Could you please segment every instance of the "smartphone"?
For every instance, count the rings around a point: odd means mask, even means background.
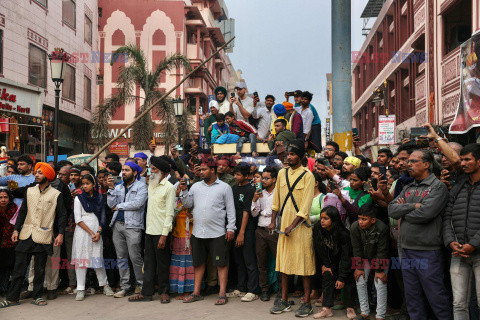
[[[155,137],[152,137],[151,142],[151,144],[156,144],[156,140]]]
[[[175,148],[174,149],[178,151],[183,151],[183,147],[181,145],[177,145],[173,147]]]
[[[387,170],[385,166],[380,166],[379,169],[380,173],[382,176],[381,180],[387,180],[386,176],[387,172]]]
[[[261,181],[260,183],[257,183],[255,184],[256,192],[262,192],[263,189]]]
[[[358,128],[352,128],[352,131],[353,135],[359,136],[359,133]]]
[[[258,92],[255,91],[253,94],[254,97],[258,97]]]
[[[122,177],[120,176],[116,176],[112,177],[114,178],[114,183],[116,184],[120,184],[122,181]]]
[[[190,185],[190,179],[189,178],[185,178],[184,181],[185,185],[188,186]]]
[[[376,178],[372,178],[371,181],[371,185],[373,189],[373,190],[377,191],[378,189],[378,180]]]
[[[328,159],[323,159],[322,164],[327,167],[330,168],[331,168],[331,165]]]
[[[232,99],[234,96],[235,98],[235,93],[233,91],[231,94]]]
[[[147,175],[150,176],[151,174],[151,168],[147,168]]]
[[[195,158],[192,160],[192,164],[193,162],[194,166],[198,166],[196,165],[200,166],[201,164],[201,160],[197,158]]]
[[[287,92],[287,95],[290,96],[294,96],[295,94],[295,92]]]
[[[412,127],[410,133],[410,139],[413,140],[419,137],[420,136],[425,136],[429,133],[428,132],[427,128],[423,127]]]

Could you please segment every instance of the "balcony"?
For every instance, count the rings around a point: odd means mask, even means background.
[[[452,120],[455,114],[460,95],[460,46],[444,57],[441,66],[441,97],[444,123],[445,121]]]
[[[191,43],[187,44],[187,56],[191,61],[196,62],[199,60],[203,61],[205,59],[203,51],[203,50],[200,46],[200,54],[201,55],[197,56],[197,44],[189,44]]]

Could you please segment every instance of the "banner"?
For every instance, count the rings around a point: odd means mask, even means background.
[[[378,132],[379,130],[378,139],[378,145],[392,145],[396,143],[396,120],[395,115],[379,115],[378,122]]]
[[[471,129],[471,128],[480,126],[480,66],[477,60],[477,58],[480,53],[480,33],[478,33],[461,45],[461,81],[460,86],[461,91],[456,116],[449,129],[449,133],[460,134],[465,133]]]
[[[73,165],[80,165],[84,163],[90,159],[93,155],[91,154],[78,154],[80,155],[76,155],[68,157],[67,160],[73,163]],[[88,164],[94,168],[96,172],[98,171],[98,167],[97,162],[98,158],[94,160]]]

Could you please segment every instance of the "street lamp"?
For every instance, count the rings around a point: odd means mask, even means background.
[[[179,97],[181,96],[177,96],[176,99],[173,100],[174,109],[176,118],[177,118],[178,135],[178,144],[181,144],[181,117],[183,116],[184,112],[184,100]]]
[[[63,84],[66,65],[69,59],[69,55],[61,48],[56,48],[52,53],[48,55],[50,61],[52,82],[53,81],[55,85],[55,97],[54,136],[54,162],[57,162],[58,158],[58,134],[59,112],[59,105],[60,85]]]

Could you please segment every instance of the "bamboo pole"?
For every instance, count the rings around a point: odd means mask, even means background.
[[[140,114],[126,127],[115,137],[114,137],[90,158],[87,162],[87,164],[94,160],[96,158],[110,145],[122,136],[126,132],[140,119],[153,109],[156,105],[162,101],[178,88],[181,85],[192,75],[209,61],[218,53],[222,50],[236,38],[234,37],[223,45],[207,59],[198,66],[187,75],[175,86],[167,92],[161,97],[157,100],[151,103],[151,105]]]

